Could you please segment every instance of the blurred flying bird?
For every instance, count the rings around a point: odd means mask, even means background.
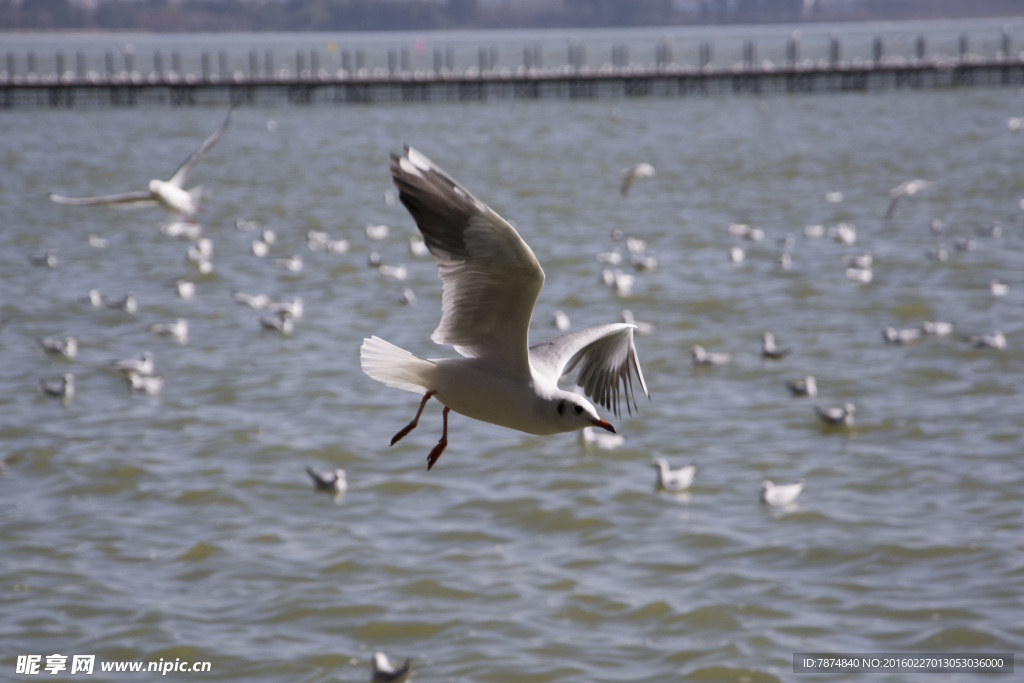
[[[619,175],[621,180],[620,193],[621,196],[626,196],[635,180],[640,179],[651,178],[655,176],[655,169],[650,163],[639,163],[622,170]]]
[[[88,205],[111,204],[146,206],[161,206],[170,212],[179,214],[194,223],[194,215],[202,210],[198,203],[202,187],[196,187],[186,191],[183,187],[188,175],[211,147],[215,144],[231,121],[232,107],[220,127],[211,135],[182,163],[168,181],[156,179],[150,180],[146,191],[141,191],[94,197],[74,198],[52,193],[48,197],[55,203],[71,205]]]
[[[886,220],[893,217],[898,203],[901,198],[913,196],[920,192],[930,188],[935,184],[933,182],[921,179],[912,179],[901,183],[889,191],[890,203],[885,215]]]

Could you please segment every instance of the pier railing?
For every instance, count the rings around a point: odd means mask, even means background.
[[[807,93],[974,86],[1024,86],[1024,53],[1013,53],[1010,31],[1003,30],[999,50],[989,56],[970,52],[966,35],[960,38],[958,55],[927,54],[925,37],[917,37],[914,55],[886,55],[882,38],[875,38],[870,55],[845,58],[837,32],[831,35],[826,56],[801,59],[799,36],[788,39],[782,60],[758,59],[754,41],[743,41],[741,60],[716,64],[712,43],[700,42],[695,64],[674,61],[672,41],[662,40],[654,46],[653,61],[633,62],[627,45],[611,45],[610,60],[595,66],[587,63],[585,45],[569,43],[565,63],[545,68],[540,46],[524,46],[521,65],[501,67],[494,47],[480,47],[474,65],[457,64],[452,46],[433,50],[433,64],[423,65],[423,54],[413,58],[408,49],[388,50],[386,66],[369,67],[363,51],[337,51],[324,61],[317,51],[296,51],[292,69],[275,61],[272,53],[249,52],[247,65],[240,69],[224,51],[217,54],[216,69],[210,52],[201,52],[199,70],[183,71],[177,52],[166,63],[162,52],[153,53],[152,69],[136,69],[134,52],[125,52],[118,61],[111,52],[103,56],[102,65],[80,52],[72,64],[62,52],[53,56],[49,69],[40,69],[37,55],[8,53],[0,71],[0,108],[105,106],[292,103],[356,104],[507,99],[626,97],[743,93]]]

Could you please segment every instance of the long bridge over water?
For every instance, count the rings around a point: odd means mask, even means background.
[[[230,69],[226,54],[218,54],[218,69],[213,69],[211,55],[204,51],[199,71],[183,73],[179,56],[173,54],[171,68],[164,68],[163,55],[155,54],[151,71],[136,70],[132,56],[126,54],[121,68],[115,68],[113,56],[107,53],[102,70],[89,70],[85,56],[78,53],[74,69],[69,69],[64,55],[58,53],[47,72],[38,69],[35,54],[20,60],[27,68],[19,74],[17,55],[7,53],[6,69],[0,71],[0,108],[24,107],[131,106],[161,104],[175,106],[241,104],[363,104],[413,102],[480,101],[500,99],[673,97],[695,95],[847,92],[980,86],[1024,86],[1024,53],[1013,54],[1009,32],[1004,31],[1001,50],[987,57],[971,53],[962,37],[958,55],[926,55],[924,37],[918,37],[916,56],[886,56],[880,38],[875,40],[873,54],[867,58],[843,59],[838,36],[832,38],[827,58],[799,59],[799,42],[791,38],[783,61],[755,60],[756,47],[752,41],[744,42],[742,59],[730,64],[714,63],[711,43],[701,43],[696,65],[673,62],[670,43],[657,44],[653,62],[632,63],[625,48],[612,46],[611,61],[595,67],[585,62],[582,47],[570,45],[566,64],[544,68],[539,51],[524,47],[522,64],[515,67],[498,67],[495,48],[480,48],[478,64],[456,69],[451,48],[435,50],[432,68],[413,68],[408,51],[388,51],[387,67],[366,68],[362,54],[343,53],[337,69],[321,68],[319,54],[297,52],[291,68],[274,67],[270,53],[249,52],[248,69]]]

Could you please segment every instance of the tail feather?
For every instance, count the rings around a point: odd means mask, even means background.
[[[361,366],[365,374],[387,386],[419,394],[428,389],[428,377],[436,363],[420,357],[375,336],[363,340],[360,350]]]

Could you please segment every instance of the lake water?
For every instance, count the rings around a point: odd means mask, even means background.
[[[849,680],[849,675],[807,677],[792,674],[793,652],[1010,652],[1024,650],[1024,399],[1024,134],[1006,123],[1024,114],[1024,95],[1018,89],[963,89],[875,94],[238,109],[230,128],[192,175],[207,190],[201,224],[214,245],[214,272],[203,275],[185,258],[189,242],[160,233],[161,211],[60,206],[45,199],[50,190],[78,196],[142,189],[150,177],[166,178],[225,115],[208,107],[6,111],[0,140],[0,440],[5,466],[0,480],[0,669],[12,678],[18,655],[94,655],[100,661],[210,661],[208,674],[170,673],[167,680],[365,681],[372,652],[413,659],[421,681],[704,681]],[[387,441],[414,414],[419,398],[372,382],[358,367],[359,342],[373,333],[425,356],[451,354],[428,339],[440,316],[440,285],[432,261],[409,255],[413,223],[401,205],[389,202],[388,152],[415,145],[516,225],[547,271],[531,337],[555,336],[551,315],[561,308],[577,328],[616,320],[624,307],[657,328],[636,342],[652,397],[636,415],[610,418],[627,440],[617,451],[585,450],[571,434],[540,439],[452,415],[448,450],[430,473],[424,459],[440,433],[440,406],[429,405],[417,430],[391,449]],[[639,273],[628,297],[599,284],[598,252],[626,246],[610,237],[614,229],[645,240],[658,268]],[[253,310],[233,303],[231,291],[304,298],[305,312],[291,337],[260,331]],[[132,395],[108,363],[149,351],[166,383],[160,397]],[[256,234],[236,231],[236,219],[257,220],[277,233],[269,258],[302,255],[302,272],[284,272],[249,251]],[[678,497],[655,491],[655,455],[700,467],[692,490]],[[953,320],[957,333],[904,346],[884,344],[882,329],[916,327],[924,320]],[[774,512],[758,502],[758,485],[764,479],[807,482],[796,507]],[[346,469],[351,488],[340,501],[312,490],[303,468]],[[825,430],[812,408],[848,403],[858,408],[853,428]],[[842,257],[868,250],[874,257],[873,282],[858,286],[844,277]],[[890,188],[913,177],[935,182],[884,219]],[[45,356],[33,338],[68,335],[80,340],[74,362]],[[305,232],[320,229],[352,243],[346,255],[308,251]],[[38,393],[37,384],[74,372],[77,394],[67,405]],[[92,287],[111,297],[136,294],[136,315],[80,302]],[[804,236],[805,225],[856,225],[855,245]],[[728,367],[693,368],[688,350],[695,344],[735,355]],[[658,170],[620,198],[618,171],[643,160]],[[761,361],[759,338],[768,329],[794,353],[780,362]],[[188,344],[155,337],[147,326],[187,318]],[[388,279],[366,264],[372,251],[409,269],[406,281]],[[973,349],[962,337],[1004,331],[1006,350]],[[818,398],[791,398],[784,381],[815,375]],[[762,243],[729,235],[730,223],[750,223],[767,233]],[[789,271],[776,265],[785,234],[794,233]],[[363,231],[368,223],[391,225],[389,238],[371,242]],[[195,298],[180,299],[173,285],[182,277],[197,283]],[[60,259],[53,270],[29,262],[48,248]],[[741,265],[725,258],[731,245],[747,249]],[[956,251],[954,239],[975,237],[974,251]],[[990,294],[991,279],[1010,285],[1005,297]],[[106,250],[89,246],[90,232],[109,240]],[[416,305],[399,304],[405,287],[416,292]],[[872,681],[906,680],[908,674],[878,674]],[[942,681],[976,680],[974,674],[946,674]],[[1002,237],[975,236],[998,222]],[[944,243],[948,261],[927,258]]]

